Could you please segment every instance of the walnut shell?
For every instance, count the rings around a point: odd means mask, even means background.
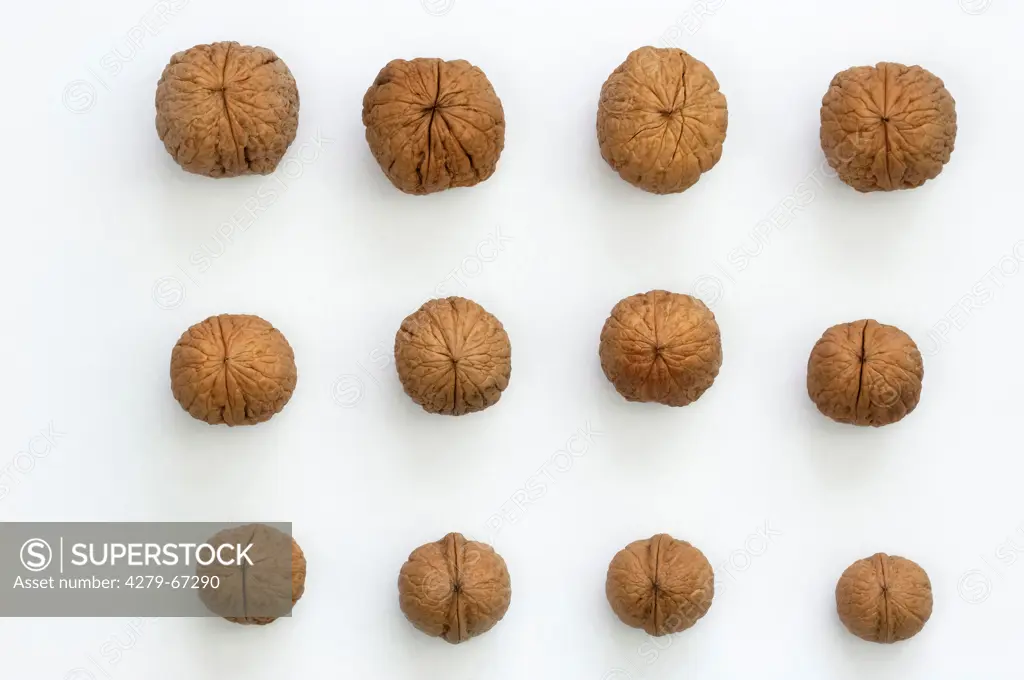
[[[299,98],[295,80],[285,63],[271,50],[260,47],[243,46],[236,42],[218,42],[207,45],[199,45],[173,55],[161,75],[156,92],[156,128],[166,149],[181,167],[190,172],[211,177],[231,177],[250,174],[268,174],[273,172],[295,138],[298,124]]]
[[[666,534],[658,534],[648,539],[632,542],[614,556],[608,569],[606,584],[606,596],[613,610],[622,622],[634,628],[641,628],[653,637],[681,632],[691,627],[708,612],[714,596],[714,575],[712,567],[701,551],[686,541],[678,540]]]
[[[395,338],[395,363],[400,380],[406,393],[427,412],[448,415],[461,415],[482,410],[496,403],[509,382],[511,367],[511,349],[509,339],[500,321],[473,301],[459,297],[430,300],[403,321]]]
[[[257,316],[222,314],[195,324],[182,335],[172,350],[170,372],[172,393],[181,406],[194,417],[210,424],[251,425],[265,421],[283,409],[291,397],[296,385],[297,373],[292,349],[283,335],[269,323]]]
[[[901,330],[869,319],[836,325],[826,330],[812,350],[808,361],[807,386],[809,396],[823,414],[841,423],[878,427],[897,422],[913,411],[919,402],[924,372],[922,356],[913,340]]]
[[[822,101],[820,139],[826,158],[841,180],[861,192],[880,191],[914,188],[937,176],[948,161],[953,150],[957,129],[957,119],[954,100],[940,79],[922,67],[883,62],[876,65],[851,68],[836,75]]]
[[[850,632],[868,642],[891,643],[909,639],[921,630],[931,615],[933,604],[931,584],[926,572],[916,563],[906,558],[878,553],[870,557],[856,561],[844,571],[836,586],[836,601],[839,618]]]
[[[494,172],[504,145],[505,123],[503,107],[490,82],[481,70],[464,60],[446,61],[434,58],[418,58],[410,61],[393,60],[382,69],[364,96],[362,117],[370,150],[387,177],[398,189],[411,194],[426,194],[456,187],[469,187],[488,179]]]
[[[698,399],[713,383],[722,363],[722,351],[720,331],[713,313],[698,299],[687,295],[656,290],[625,298],[615,305],[601,332],[599,350],[602,369],[617,391],[629,401],[656,402],[671,406],[684,406]]]
[[[220,544],[240,545],[243,551],[248,544],[253,545],[247,552],[251,565],[243,561],[243,566],[221,564],[217,560],[206,566],[198,565],[195,571],[199,577],[219,577],[219,584],[216,588],[206,587],[198,589],[199,597],[210,611],[230,621],[241,624],[267,625],[282,616],[289,616],[295,603],[301,598],[304,592],[307,564],[302,550],[294,539],[276,528],[263,524],[251,524],[223,530],[206,541],[216,549]],[[234,560],[237,553],[226,549],[224,556],[226,560]]]
[[[510,604],[511,592],[510,577],[504,560],[487,544],[467,540],[460,533],[450,533],[440,540],[423,545],[413,551],[401,569],[398,581],[399,601],[402,612],[417,629],[433,637],[440,637],[449,643],[456,644],[487,632],[505,615]]]
[[[720,160],[728,122],[726,98],[719,90],[719,83],[706,65],[680,49],[643,47],[630,53],[627,58],[608,78],[601,89],[597,119],[597,134],[602,156],[626,181],[649,192],[663,194],[682,192],[694,184]]]

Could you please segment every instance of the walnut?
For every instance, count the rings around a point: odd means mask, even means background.
[[[199,46],[174,54],[159,80],[156,93],[156,128],[166,149],[180,166],[190,172],[211,177],[231,177],[249,174],[268,174],[273,172],[295,138],[298,124],[299,96],[294,78],[285,63],[271,50],[260,47],[242,46],[235,42],[220,42]]]
[[[940,79],[922,67],[883,62],[876,65],[851,68],[836,75],[822,101],[820,139],[826,158],[841,180],[861,192],[898,190],[917,187],[938,175],[952,154],[957,130],[957,119],[954,100]]]
[[[415,627],[428,635],[456,644],[487,632],[503,618],[510,604],[511,592],[510,577],[504,560],[487,544],[467,540],[460,533],[450,533],[440,540],[423,545],[413,551],[401,569],[398,581],[399,601],[402,612]]]
[[[878,427],[897,422],[913,411],[919,402],[923,377],[923,362],[921,354],[913,340],[901,330],[869,319],[836,325],[826,330],[812,350],[808,362],[807,387],[809,396],[823,414],[841,423]]]
[[[282,410],[291,397],[296,385],[297,373],[292,349],[283,335],[268,322],[256,316],[221,314],[195,324],[182,335],[172,350],[170,369],[172,393],[181,406],[194,417],[210,424],[250,425],[265,421]]]
[[[509,339],[500,321],[473,301],[458,297],[430,300],[403,321],[395,339],[395,363],[400,380],[406,393],[427,412],[448,415],[461,415],[482,410],[496,403],[509,382],[511,367],[511,349]]]
[[[836,601],[839,618],[850,632],[867,641],[883,643],[891,643],[909,639],[921,630],[932,613],[933,601],[930,581],[925,571],[916,563],[906,558],[878,553],[870,557],[856,561],[845,570],[836,586]]]
[[[223,530],[206,541],[215,549],[224,544],[232,546],[239,545],[243,551],[251,543],[251,547],[246,553],[251,565],[243,558],[238,560],[236,551],[223,550],[224,561],[236,561],[242,564],[225,565],[216,560],[207,565],[197,565],[196,576],[220,579],[217,587],[202,587],[198,589],[200,599],[211,612],[235,623],[244,624],[267,625],[282,616],[290,616],[294,605],[304,593],[307,564],[302,550],[293,538],[276,528],[265,524],[250,524]]]
[[[712,567],[701,551],[689,543],[664,534],[659,534],[647,539],[633,542],[617,553],[610,563],[606,583],[606,596],[613,610],[622,622],[635,628],[640,628],[653,637],[681,632],[691,627],[708,612],[714,596],[714,575]]]
[[[387,177],[398,189],[411,194],[426,194],[456,187],[469,187],[487,179],[493,174],[504,145],[505,123],[503,108],[490,82],[481,70],[464,60],[446,61],[434,58],[418,58],[410,61],[393,60],[382,69],[364,96],[362,117],[370,150]]]
[[[696,400],[712,385],[722,363],[722,352],[720,332],[713,313],[699,300],[691,296],[658,290],[626,297],[615,305],[601,332],[599,354],[603,371],[619,393],[629,401],[656,402],[671,406],[684,406]]]
[[[601,89],[597,120],[597,136],[603,158],[628,182],[652,193],[663,194],[682,192],[694,184],[720,160],[728,122],[726,100],[713,73],[705,64],[680,49],[643,47],[631,52],[625,62],[613,71]]]

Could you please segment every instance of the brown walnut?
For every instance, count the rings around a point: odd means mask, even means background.
[[[953,150],[957,129],[957,119],[954,100],[940,79],[922,67],[883,62],[876,65],[851,68],[836,75],[822,101],[820,139],[826,158],[841,180],[861,192],[884,191],[914,188],[937,176],[948,161]]]
[[[726,100],[712,71],[703,63],[680,49],[643,47],[629,54],[625,62],[613,71],[601,88],[597,119],[597,136],[603,158],[629,183],[656,194],[679,193],[690,187],[720,160],[728,122]]]
[[[403,321],[395,339],[395,359],[397,371],[405,392],[427,412],[448,415],[461,415],[482,410],[496,403],[509,382],[511,370],[511,349],[509,339],[500,321],[473,301],[457,297],[430,300]]]
[[[283,409],[291,397],[296,385],[297,373],[292,349],[281,332],[259,316],[223,314],[208,318],[185,331],[172,350],[170,372],[172,393],[181,406],[194,417],[210,424],[250,425],[265,421]]]
[[[252,564],[242,561],[242,565],[226,565],[214,560],[210,565],[197,565],[196,574],[201,577],[218,577],[218,587],[202,587],[198,589],[199,597],[210,611],[230,621],[241,624],[267,625],[282,616],[290,616],[294,605],[304,593],[307,564],[302,550],[294,539],[277,528],[263,524],[250,524],[221,531],[207,541],[215,549],[221,545],[240,545],[243,551],[248,544],[253,545],[246,553]],[[226,549],[223,553],[226,560],[235,560],[236,553]]]
[[[615,555],[609,566],[606,583],[606,596],[613,610],[622,622],[635,628],[640,628],[652,636],[661,636],[680,632],[689,628],[707,613],[714,596],[714,574],[711,565],[701,551],[687,542],[675,539],[666,534],[658,534],[648,539],[632,542]]]
[[[294,78],[285,63],[271,50],[260,47],[243,46],[235,42],[219,42],[207,45],[198,45],[188,50],[174,54],[159,80],[156,93],[156,128],[166,149],[180,166],[190,172],[211,177],[231,177],[249,174],[268,174],[273,172],[297,134],[299,97]]]
[[[878,427],[897,422],[913,411],[920,399],[924,372],[922,356],[913,340],[901,330],[869,319],[836,325],[826,330],[812,350],[808,361],[807,386],[809,396],[823,414],[841,423]]]
[[[504,560],[487,544],[466,540],[460,533],[450,533],[439,541],[426,544],[414,550],[401,569],[398,581],[399,601],[402,612],[417,629],[431,636],[440,637],[449,643],[456,644],[485,633],[503,618],[510,604],[511,592],[510,577]]]
[[[916,563],[906,558],[879,553],[857,561],[844,571],[836,586],[836,600],[838,615],[845,627],[856,636],[871,642],[890,643],[906,640],[920,632],[932,613],[933,601],[930,581],[925,571]]]
[[[723,360],[720,331],[713,313],[699,300],[691,296],[658,290],[626,297],[615,305],[601,332],[599,350],[602,369],[617,391],[629,401],[656,402],[671,406],[684,406],[698,399],[714,382]]]
[[[411,194],[427,194],[451,188],[472,186],[489,178],[494,172],[504,145],[505,123],[503,107],[490,82],[481,70],[464,60],[446,61],[434,58],[418,58],[410,61],[394,59],[382,69],[364,96],[362,117],[370,150],[387,177],[398,189]]]

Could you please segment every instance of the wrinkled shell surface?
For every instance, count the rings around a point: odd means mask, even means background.
[[[844,571],[836,586],[836,599],[838,615],[845,626],[850,632],[867,641],[883,643],[893,643],[911,638],[922,629],[932,613],[933,601],[930,581],[924,570],[914,562],[905,558],[878,553],[870,557],[856,561]]]
[[[608,78],[601,89],[597,120],[597,134],[602,156],[625,180],[647,191],[658,194],[682,192],[697,182],[701,174],[711,169],[721,158],[728,122],[726,100],[713,73],[705,64],[679,49],[644,47],[634,51]]]
[[[687,542],[675,539],[665,534],[659,534],[648,539],[633,542],[617,553],[609,566],[606,584],[606,596],[614,612],[627,625],[642,629],[650,635],[659,636],[675,633],[688,629],[707,613],[714,596],[714,575],[712,567],[701,551]]]
[[[657,290],[625,298],[615,305],[601,332],[599,354],[603,371],[619,393],[629,401],[656,402],[671,406],[684,406],[696,400],[712,385],[722,363],[722,348],[719,328],[712,312],[699,300],[691,296]]]
[[[472,186],[487,179],[493,174],[504,145],[505,123],[503,107],[490,82],[480,69],[463,60],[448,61],[432,58],[418,58],[410,61],[393,60],[384,67],[364,96],[362,117],[370,149],[385,174],[398,189],[411,194],[427,194],[451,188]]]
[[[897,422],[914,410],[920,399],[924,372],[922,356],[913,340],[900,329],[871,320],[861,320],[828,328],[812,349],[808,362],[807,387],[809,396],[823,414],[838,422],[866,426],[881,426]]]
[[[172,393],[181,406],[194,417],[210,424],[250,425],[265,421],[283,409],[296,387],[297,375],[293,351],[284,336],[268,322],[256,316],[224,314],[209,318],[189,328],[172,349],[170,369]]]
[[[485,633],[503,618],[510,604],[511,592],[510,577],[504,560],[487,544],[467,540],[459,533],[450,533],[439,541],[423,545],[413,552],[401,569],[398,582],[400,608],[407,618],[417,629],[431,636],[440,637],[449,643],[456,644]]]
[[[199,588],[199,597],[210,611],[235,623],[244,624],[267,625],[279,617],[290,615],[293,605],[303,596],[306,574],[306,561],[302,550],[294,539],[274,527],[262,524],[252,524],[224,530],[207,541],[214,548],[223,544],[245,546],[251,543],[253,547],[246,552],[253,564],[242,567],[223,565],[216,561],[207,566],[197,566],[196,573],[200,576],[217,576],[220,580],[219,588]],[[225,559],[235,560],[235,550],[224,550]]]
[[[166,149],[180,166],[190,172],[211,177],[230,177],[249,174],[268,174],[273,172],[297,133],[299,97],[295,81],[287,66],[269,48],[241,46],[235,42],[219,42],[208,45],[200,45],[173,55],[159,80],[156,95],[156,128]]]
[[[473,301],[458,297],[430,300],[403,321],[395,339],[395,358],[398,375],[406,393],[427,412],[448,415],[461,415],[485,409],[498,401],[508,384],[511,371],[511,349],[509,339],[500,321]]]
[[[826,158],[842,181],[862,192],[914,188],[937,176],[952,154],[957,130],[957,119],[954,100],[940,79],[923,68],[883,62],[873,66],[854,67],[835,75],[822,101],[820,139]]]

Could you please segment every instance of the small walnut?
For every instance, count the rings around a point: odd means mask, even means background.
[[[957,119],[954,100],[940,79],[922,67],[883,62],[876,65],[851,68],[836,75],[822,101],[820,139],[827,160],[842,181],[862,192],[915,188],[938,175],[952,154],[957,130]]]
[[[256,316],[223,314],[209,318],[189,328],[178,340],[172,351],[170,369],[172,393],[181,406],[194,417],[210,424],[250,425],[265,421],[283,409],[291,397],[296,385],[297,373],[292,349],[283,335],[268,322]]]
[[[405,392],[427,412],[448,415],[461,415],[482,410],[496,403],[509,382],[511,370],[511,349],[509,339],[500,321],[473,301],[458,297],[430,300],[403,321],[395,339],[395,359],[397,371]]]
[[[485,633],[503,618],[510,604],[511,592],[510,577],[504,560],[487,544],[467,540],[460,533],[450,533],[440,540],[416,548],[401,568],[398,583],[400,608],[407,618],[416,628],[430,636],[442,638],[449,643],[456,644]]]
[[[221,545],[240,546],[243,551],[251,544],[251,548],[246,551],[248,562],[243,557],[240,564],[227,565],[216,560],[207,565],[199,565],[196,569],[197,576],[220,579],[217,587],[203,587],[198,590],[200,599],[211,612],[235,623],[244,624],[267,625],[282,616],[290,616],[294,605],[304,593],[307,564],[302,550],[293,538],[276,528],[265,524],[250,524],[220,531],[206,542],[216,550]],[[222,551],[225,561],[238,561],[237,550]]]
[[[625,298],[615,305],[601,332],[599,351],[602,369],[617,391],[629,401],[656,402],[671,406],[684,406],[698,399],[713,383],[722,363],[722,348],[719,328],[712,312],[699,299],[686,295],[656,290]]]
[[[687,542],[675,539],[666,534],[659,534],[647,539],[633,542],[617,553],[610,563],[606,583],[606,596],[613,610],[622,622],[635,628],[640,628],[652,636],[661,636],[680,632],[689,628],[707,613],[714,596],[714,575],[712,567],[701,551]]]
[[[174,54],[162,73],[156,92],[156,128],[166,149],[180,166],[190,172],[211,177],[231,177],[249,174],[268,174],[273,172],[295,138],[298,124],[299,96],[294,78],[285,63],[267,48],[243,46],[235,42],[219,42],[207,45],[198,45],[188,50]]]
[[[845,627],[856,636],[871,642],[891,643],[909,639],[921,630],[932,613],[933,601],[930,581],[925,571],[916,563],[906,558],[878,553],[870,557],[856,561],[844,571],[836,586],[836,600],[838,615]]]
[[[900,329],[870,320],[860,320],[834,326],[826,330],[812,350],[808,362],[807,387],[809,396],[823,414],[841,423],[878,427],[897,422],[913,411],[919,402],[924,372],[922,356],[913,340]]]
[[[613,71],[601,89],[597,120],[597,134],[602,156],[623,179],[649,192],[663,194],[682,192],[694,184],[720,160],[728,122],[726,100],[713,73],[705,64],[680,49],[643,47],[631,52],[625,62]]]
[[[433,58],[418,58],[410,61],[393,60],[382,69],[364,96],[362,117],[370,150],[387,177],[398,189],[411,194],[427,194],[451,188],[472,186],[489,178],[494,172],[504,145],[505,123],[503,108],[490,82],[480,69],[463,60],[449,61]]]

